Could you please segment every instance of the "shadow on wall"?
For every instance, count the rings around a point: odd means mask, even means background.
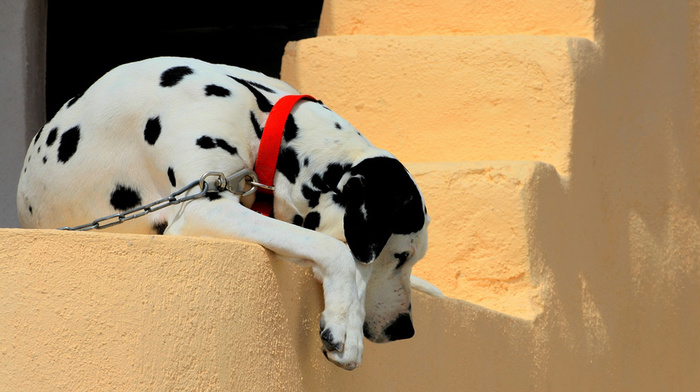
[[[597,38],[601,48],[589,42],[571,45],[572,54],[583,51],[590,62],[576,63],[577,82],[570,179],[560,197],[563,202],[539,204],[538,247],[547,265],[535,267],[551,283],[547,297],[554,300],[543,320],[556,324],[551,339],[561,341],[550,345],[548,377],[554,385],[574,385],[564,369],[583,366],[579,374],[595,374],[601,377],[581,379],[582,385],[593,383],[591,390],[693,390],[700,381],[695,362],[698,337],[695,327],[700,321],[700,308],[695,305],[700,294],[700,272],[697,259],[700,254],[700,161],[699,139],[696,121],[698,110],[694,102],[699,87],[697,69],[691,68],[698,58],[698,12],[697,6],[654,2],[634,3],[603,0],[596,2]],[[573,357],[562,350],[577,349],[587,355],[582,362],[571,363]],[[678,385],[667,385],[673,379]]]

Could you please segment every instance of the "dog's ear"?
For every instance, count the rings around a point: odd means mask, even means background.
[[[422,198],[415,184],[406,170],[397,159],[386,157],[376,157],[363,160],[351,169],[349,178],[342,188],[342,197],[345,203],[344,232],[349,248],[357,260],[364,263],[370,263],[378,257],[392,234],[406,234],[420,230],[424,224],[425,216],[422,205]]]
[[[344,218],[344,232],[349,248],[357,260],[364,263],[372,263],[381,252],[391,235],[388,222],[378,214],[385,215],[380,211],[375,211],[368,199],[373,198],[372,191],[368,186],[366,178],[361,176],[352,176],[343,188],[343,196],[346,201],[346,210]]]

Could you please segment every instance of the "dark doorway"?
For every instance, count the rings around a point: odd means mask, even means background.
[[[47,52],[47,115],[50,119],[67,100],[83,91],[104,73],[120,64],[157,56],[195,57],[209,62],[229,64],[259,71],[274,77],[279,77],[281,59],[286,42],[316,36],[323,0],[287,1],[205,1],[183,2],[161,1],[54,1],[48,3]]]

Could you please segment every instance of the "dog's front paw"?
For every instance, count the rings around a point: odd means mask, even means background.
[[[348,321],[339,320],[335,317],[331,316],[328,311],[324,311],[323,315],[321,319],[320,332],[321,339],[323,346],[322,350],[327,359],[336,365],[347,370],[352,370],[359,366],[362,358],[363,346],[363,335],[361,329],[357,331],[358,328],[348,328]]]

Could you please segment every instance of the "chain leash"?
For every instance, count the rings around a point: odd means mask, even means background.
[[[262,188],[274,190],[274,187],[265,185],[258,182],[258,176],[252,170],[244,169],[228,177],[220,172],[207,172],[199,179],[178,190],[166,197],[145,205],[136,207],[120,213],[107,216],[100,218],[88,223],[72,227],[62,227],[58,230],[81,231],[85,231],[95,229],[103,229],[117,225],[133,219],[141,217],[164,208],[203,197],[210,192],[218,192],[226,190],[238,195],[247,196],[256,192],[257,188]],[[182,197],[179,196],[198,186],[200,187],[200,192]],[[211,177],[215,177],[213,184],[214,190],[210,190],[210,184],[206,180]],[[247,185],[251,188],[246,190]]]

